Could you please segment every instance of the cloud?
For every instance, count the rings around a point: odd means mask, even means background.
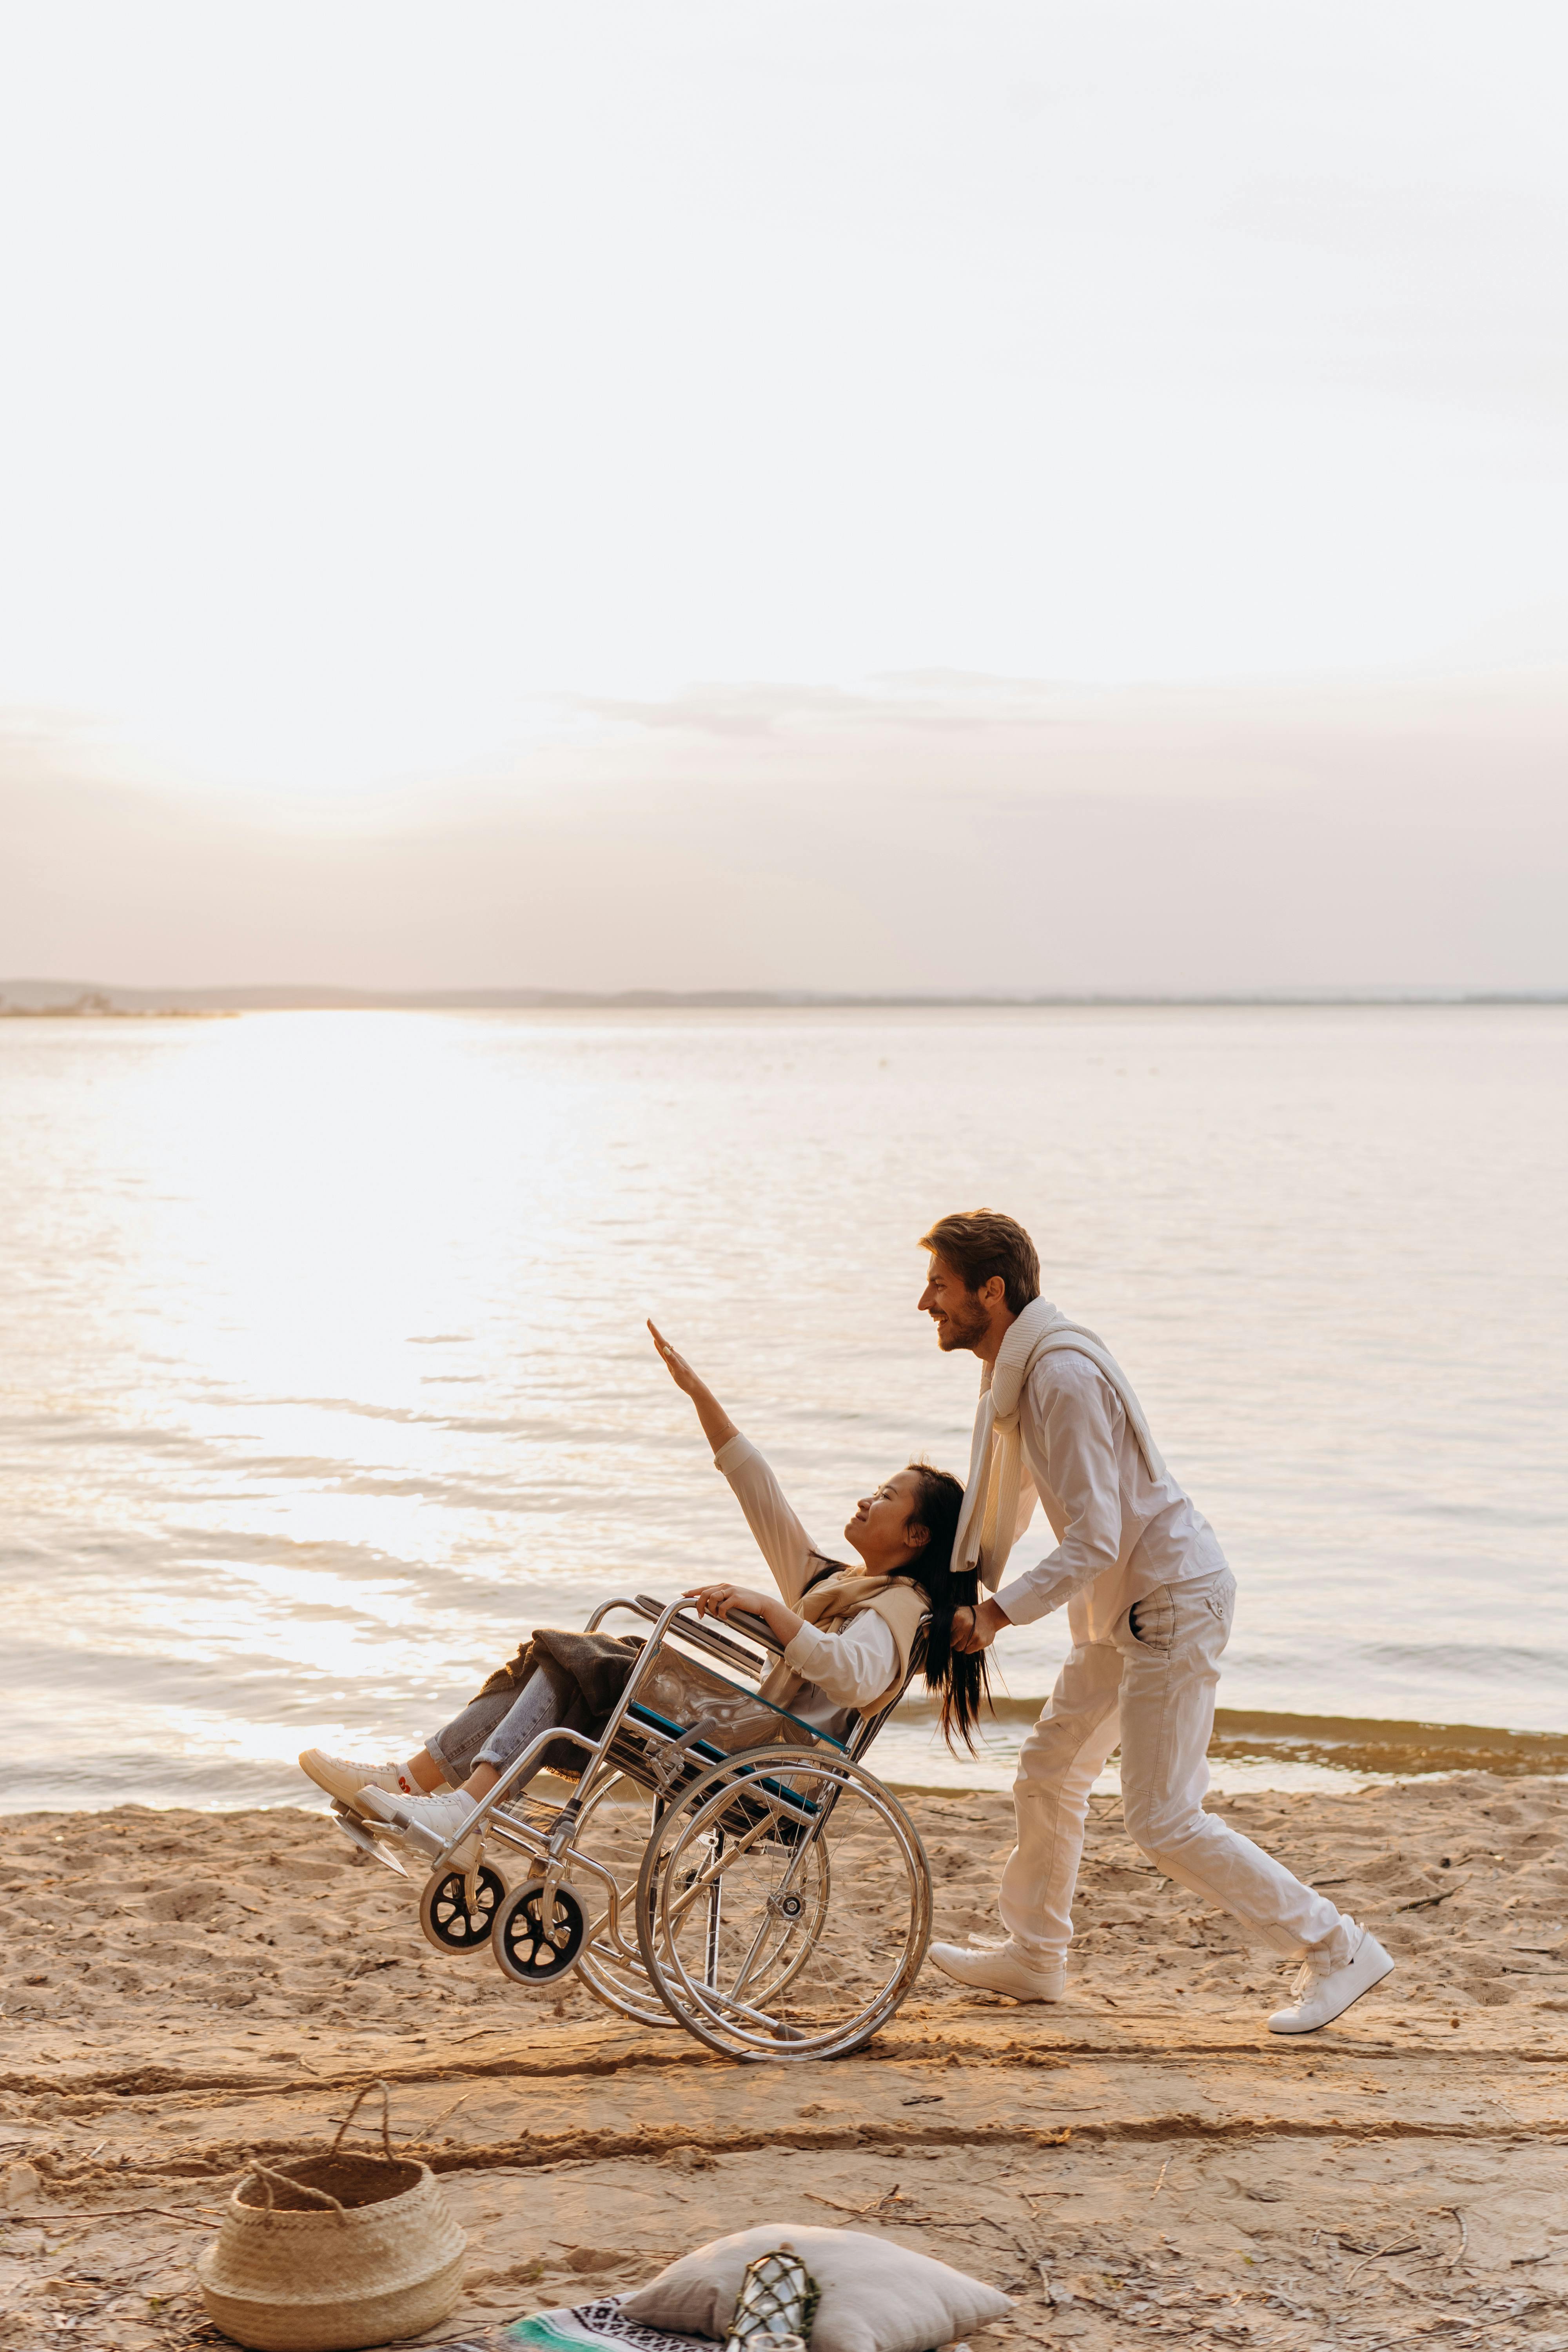
[[[164,986],[267,981],[355,986],[1195,991],[1353,984],[1550,987],[1567,983],[1568,812],[1561,782],[1568,743],[1568,682],[1544,674],[1336,687],[1077,693],[1047,682],[921,676],[846,691],[785,684],[689,690],[659,706],[605,704],[490,768],[298,826],[290,812],[114,785],[70,731],[37,721],[0,746],[0,971]]]
[[[951,732],[1013,727],[1041,728],[1057,723],[1067,698],[1062,691],[1038,680],[1016,680],[935,670],[889,676],[858,690],[841,687],[805,687],[779,683],[710,683],[652,700],[576,697],[572,707],[613,724],[724,737],[758,738],[813,728]]]

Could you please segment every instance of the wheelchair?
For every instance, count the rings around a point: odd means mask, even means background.
[[[337,1825],[361,1851],[416,1879],[427,1861],[419,1916],[427,1942],[448,1956],[490,1954],[511,1985],[554,1995],[573,1975],[607,2007],[647,2027],[682,2027],[712,2051],[745,2062],[789,2062],[838,2057],[864,2045],[898,2010],[917,1979],[931,1933],[931,1880],[921,1840],[902,1807],[861,1762],[903,1689],[874,1715],[852,1719],[842,1740],[780,1714],[780,1740],[728,1753],[638,1699],[667,1643],[705,1654],[751,1698],[781,1648],[763,1621],[736,1612],[721,1633],[682,1600],[667,1604],[641,1596],[605,1601],[587,1621],[589,1633],[617,1612],[650,1622],[615,1708],[597,1738],[557,1726],[543,1730],[517,1756],[453,1842],[416,1822],[363,1816],[340,1800],[332,1808]],[[574,1786],[562,1802],[516,1785],[544,1752],[565,1742],[582,1751]],[[478,1852],[460,1868],[455,1859],[478,1836]]]

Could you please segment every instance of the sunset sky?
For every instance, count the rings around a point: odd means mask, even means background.
[[[1568,152],[1560,127],[1568,31],[1552,5],[1322,5],[674,0],[674,5],[88,5],[6,10],[0,61],[0,974],[174,984],[284,981],[411,987],[1216,988],[1376,983],[1567,986]]]

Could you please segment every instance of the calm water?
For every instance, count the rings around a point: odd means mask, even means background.
[[[973,1359],[943,1360],[913,1307],[923,1265],[912,1244],[935,1213],[984,1200],[1022,1216],[1039,1242],[1049,1296],[1107,1335],[1144,1396],[1162,1447],[1220,1531],[1243,1588],[1224,1697],[1230,1706],[1559,1729],[1566,1721],[1568,1477],[1562,1436],[1568,1390],[1568,1014],[1558,1009],[922,1013],[276,1015],[207,1022],[0,1022],[0,1434],[5,1485],[0,1804],[297,1801],[300,1746],[407,1752],[535,1622],[575,1622],[609,1590],[670,1592],[695,1575],[753,1570],[740,1516],[641,1329],[653,1311],[772,1456],[819,1541],[832,1542],[855,1496],[915,1450],[962,1469],[976,1380]],[[1000,1653],[1012,1694],[1044,1693],[1064,1643],[1052,1620]],[[914,1727],[879,1751],[889,1778],[951,1777]],[[1004,1778],[1014,1725],[976,1777]]]

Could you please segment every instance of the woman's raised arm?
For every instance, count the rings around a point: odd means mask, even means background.
[[[807,1533],[784,1495],[769,1465],[753,1445],[744,1439],[716,1398],[650,1320],[647,1328],[672,1379],[693,1401],[705,1435],[718,1456],[731,1449],[721,1467],[741,1505],[751,1532],[788,1603],[798,1600],[822,1562]]]
[[[739,1433],[731,1417],[707,1386],[680,1354],[663,1337],[649,1318],[647,1324],[658,1351],[676,1385],[691,1398],[704,1434],[715,1454]]]

